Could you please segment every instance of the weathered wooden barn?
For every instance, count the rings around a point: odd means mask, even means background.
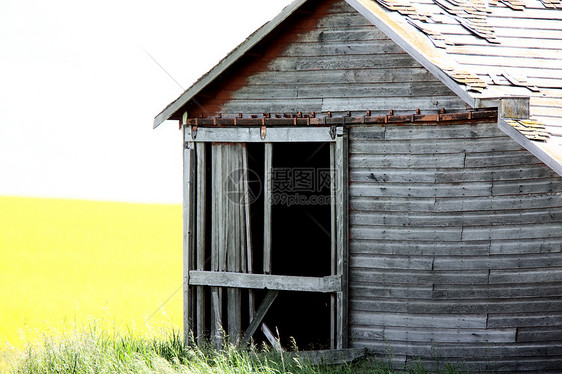
[[[246,40],[155,118],[155,127],[167,119],[178,120],[184,136],[184,284],[185,332],[192,331],[196,339],[229,337],[234,340],[263,339],[263,333],[278,335],[284,346],[292,336],[301,349],[366,348],[376,354],[389,354],[398,366],[417,359],[427,363],[460,362],[480,371],[562,372],[562,4],[556,0],[297,0]]]

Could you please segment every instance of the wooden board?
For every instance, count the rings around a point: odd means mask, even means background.
[[[482,123],[475,126],[468,125],[390,126],[354,127],[350,129],[350,276],[349,280],[350,336],[353,347],[365,347],[380,353],[391,351],[408,359],[417,355],[430,358],[436,352],[451,362],[463,360],[469,355],[479,362],[500,360],[504,366],[503,357],[520,358],[519,354],[537,358],[546,352],[554,354],[560,333],[560,296],[562,280],[562,178],[500,131],[495,123]],[[490,357],[486,347],[494,347],[497,358]]]
[[[263,274],[271,274],[272,270],[272,216],[273,172],[272,164],[273,154],[273,145],[270,143],[266,143],[264,149],[264,185],[263,189],[264,197],[264,214],[263,225],[264,229],[263,238]]]
[[[194,198],[195,192],[195,168],[196,162],[194,144],[188,144],[183,153],[183,177],[184,181],[183,198],[183,295],[184,319],[183,317],[184,339],[185,344],[189,344],[191,337],[194,310],[193,309],[193,293],[189,283],[189,271],[193,268],[195,247],[194,235],[195,219],[195,202]]]
[[[258,327],[262,322],[267,312],[275,300],[279,292],[275,290],[268,290],[262,302],[255,315],[251,318],[250,323],[244,334],[242,339],[239,345],[244,346],[248,344],[256,331]]]
[[[196,210],[196,270],[205,270],[206,250],[206,226],[207,222],[206,211],[207,213],[206,204],[206,146],[203,142],[196,145],[196,155],[197,159],[196,166],[197,175]],[[201,287],[197,287],[196,318],[196,336],[198,344],[202,344],[205,339],[205,290]]]
[[[185,136],[186,142],[255,142],[260,143],[283,142],[330,142],[334,141],[331,136],[329,127],[315,128],[296,128],[270,127],[266,129],[265,138],[262,138],[261,128],[250,127],[226,128],[199,127],[194,135],[189,127]]]
[[[347,348],[349,339],[348,330],[349,330],[348,321],[349,317],[348,312],[348,288],[349,266],[349,256],[348,243],[349,227],[348,182],[349,178],[348,161],[348,145],[347,128],[338,127],[335,148],[335,164],[336,170],[335,174],[336,202],[336,251],[337,257],[336,268],[336,272],[341,278],[341,290],[337,293],[336,308],[336,348],[339,349]]]
[[[226,272],[190,271],[190,285],[237,288],[262,289],[285,291],[316,292],[327,293],[341,291],[342,287],[342,283],[341,276],[311,277],[259,274],[253,274]]]

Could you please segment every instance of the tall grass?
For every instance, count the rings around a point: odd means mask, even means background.
[[[227,345],[221,350],[215,350],[211,348],[185,347],[178,332],[173,332],[165,336],[150,338],[139,338],[127,333],[116,331],[110,333],[94,325],[72,334],[51,332],[24,349],[11,351],[8,356],[10,367],[6,372],[16,374],[71,373],[187,373],[222,373],[226,374],[243,373],[271,374],[278,373],[325,373],[297,359],[285,360],[277,355],[255,347],[245,350],[238,349],[231,345]],[[352,374],[349,370],[339,372]]]
[[[358,373],[391,374],[396,373],[390,364],[372,359],[368,359],[348,364],[328,366],[315,366],[295,355],[286,355],[271,352],[265,347],[251,347],[247,349],[239,349],[232,345],[226,345],[220,350],[207,347],[185,347],[179,332],[174,331],[149,338],[141,338],[126,331],[110,331],[92,323],[86,328],[69,331],[52,331],[22,349],[11,348],[0,353],[0,372],[12,374],[35,374],[66,373],[89,374],[117,373],[216,374],[347,374]],[[421,365],[406,370],[412,374],[431,373]],[[454,374],[459,372],[450,367],[440,373]]]

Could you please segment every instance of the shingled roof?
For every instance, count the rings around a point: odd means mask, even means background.
[[[501,107],[506,98],[517,98],[519,106],[528,102],[528,115],[512,117],[506,113],[498,120],[499,127],[562,176],[562,3],[557,0],[345,0],[352,6],[437,77],[473,108]],[[260,41],[307,1],[297,0],[287,7],[281,14],[257,31],[157,116],[154,122],[155,127],[172,116],[186,103]]]
[[[346,0],[356,9],[438,77],[472,107],[498,106],[499,99],[509,97],[529,98],[530,119],[520,120],[504,118],[499,121],[499,127],[562,175],[562,3],[557,0],[360,0]]]

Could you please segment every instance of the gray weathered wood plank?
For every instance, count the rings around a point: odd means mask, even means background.
[[[487,314],[475,315],[457,315],[425,314],[411,315],[413,314],[389,313],[377,313],[362,313],[354,314],[350,320],[350,324],[357,327],[382,326],[421,328],[428,328],[481,329],[486,329]]]
[[[456,342],[469,343],[506,343],[515,342],[516,329],[478,329],[474,328],[468,329],[459,329],[453,328],[449,329],[439,328],[414,328],[408,327],[404,328],[394,327],[375,327],[363,328],[355,327],[353,332],[355,337],[362,338],[367,338],[379,340],[410,342],[417,342],[448,343]]]
[[[484,268],[501,270],[503,269],[543,268],[546,272],[548,268],[557,267],[562,267],[562,256],[558,254],[548,253],[547,254],[537,255],[503,256],[496,256],[484,258],[480,257],[468,257],[446,258],[435,257],[432,267],[436,270],[459,270],[480,269]]]
[[[398,168],[402,169],[411,168],[434,168],[438,167],[443,169],[454,168],[460,168],[464,167],[465,153],[454,153],[450,154],[446,154],[408,155],[388,155],[366,154],[354,154],[350,156],[350,165],[354,168],[366,168],[370,167],[377,168]]]
[[[349,213],[348,196],[349,167],[348,160],[348,145],[347,130],[340,127],[337,131],[335,150],[336,178],[336,236],[337,240],[336,245],[337,259],[336,270],[341,278],[341,288],[337,294],[336,309],[336,349],[347,348],[349,339],[348,332],[348,274],[349,253],[348,246],[349,224],[348,217]]]
[[[473,182],[450,184],[442,184],[420,183],[409,184],[405,183],[378,183],[373,181],[373,183],[359,184],[353,184],[350,188],[350,193],[358,197],[388,197],[386,196],[398,197],[445,198],[463,196],[482,197],[491,196],[493,188],[492,183],[488,181],[482,182]]]
[[[248,78],[248,85],[282,85],[289,84],[293,85],[340,84],[374,84],[398,82],[437,82],[436,78],[421,66],[407,68],[395,69],[377,68],[376,65],[369,68],[358,70],[322,70],[300,71],[273,71],[257,72]]]
[[[350,280],[352,283],[356,282],[378,284],[408,284],[412,285],[427,284],[461,284],[477,285],[488,284],[489,280],[488,270],[474,270],[459,272],[413,270],[377,269],[371,269],[355,267],[350,275]]]
[[[472,300],[464,302],[460,302],[460,300],[443,301],[437,302],[434,300],[405,303],[399,300],[394,301],[383,299],[358,299],[350,298],[350,308],[357,312],[361,311],[372,312],[408,313],[415,314],[423,313],[462,314],[501,313],[510,310],[515,313],[530,312],[546,314],[559,311],[562,306],[562,301],[549,298],[535,298],[532,302],[528,302],[501,300]]]
[[[248,159],[248,151],[246,146],[244,145],[242,156],[242,169],[244,173],[243,178],[243,199],[245,223],[246,250],[247,254],[246,256],[247,264],[246,268],[248,273],[253,273],[253,257],[254,259],[252,237],[250,203],[249,174]],[[252,320],[255,315],[255,295],[253,290],[248,290],[248,308],[249,319]]]
[[[198,271],[192,270],[189,275],[190,277],[190,284],[194,285],[218,287],[261,289],[292,291],[329,293],[341,291],[342,287],[341,275],[321,277],[310,277],[279,275],[261,274],[253,274],[226,272]]]
[[[193,143],[188,143],[184,149],[183,154],[183,178],[184,182],[183,195],[183,303],[184,313],[183,317],[184,341],[186,345],[191,343],[194,310],[192,290],[189,284],[189,271],[193,268],[195,245],[195,199],[196,178],[195,174],[196,162],[196,157]]]
[[[228,238],[226,244],[226,270],[230,272],[241,272],[241,217],[240,212],[242,209],[239,199],[241,193],[240,189],[242,185],[239,180],[240,176],[239,172],[242,167],[242,161],[241,154],[242,148],[240,143],[227,145],[225,150],[228,154],[226,173],[226,183],[224,194],[228,196],[225,200],[226,216],[227,218],[226,223]],[[241,290],[237,288],[227,288],[227,317],[228,335],[231,342],[235,343],[240,339],[241,333]]]
[[[526,299],[532,302],[532,297],[558,297],[562,291],[562,283],[558,282],[544,283],[539,287],[532,283],[514,284],[507,286],[504,284],[476,285],[464,286],[457,285],[437,284],[433,285],[433,293],[432,295],[434,299],[459,299],[464,300],[477,299],[481,300],[486,299]]]
[[[272,270],[272,252],[272,206],[273,170],[272,165],[273,151],[273,147],[271,143],[266,143],[264,147],[264,182],[263,186],[264,200],[264,216],[263,225],[264,229],[263,238],[263,274],[271,274]]]
[[[259,143],[284,142],[332,142],[333,140],[330,135],[330,127],[312,127],[308,128],[294,127],[267,127],[265,139],[262,139],[261,129],[253,127],[236,127],[224,128],[198,127],[195,138],[192,137],[192,130],[188,129],[185,137],[186,141],[201,142],[255,142]]]
[[[350,298],[355,299],[363,298],[368,299],[378,298],[383,299],[387,298],[396,299],[406,299],[431,300],[433,295],[432,290],[432,285],[419,286],[410,284],[392,284],[391,286],[386,283],[374,283],[357,281],[356,279],[350,279],[350,290],[349,292]],[[354,316],[355,314],[351,312],[350,316]],[[352,267],[350,270],[355,271]]]
[[[197,229],[196,236],[197,247],[196,251],[197,255],[197,259],[196,270],[205,270],[206,248],[206,188],[206,146],[203,142],[196,145],[197,166],[196,164],[197,178],[196,209],[196,225]],[[202,344],[205,338],[205,290],[201,287],[197,287],[196,320],[196,335],[198,344]]]
[[[430,257],[424,257],[418,256],[414,257],[410,256],[385,256],[373,254],[356,254],[350,258],[350,267],[352,268],[356,267],[378,269],[399,269],[422,270],[433,270],[434,258]]]
[[[224,230],[222,226],[224,222],[222,216],[223,208],[220,207],[224,204],[223,197],[224,197],[223,182],[223,148],[221,144],[212,144],[212,194],[211,198],[212,204],[212,227],[211,260],[211,271],[217,271],[221,270],[220,259],[221,246],[224,247]],[[223,334],[222,311],[222,289],[215,287],[211,287],[211,338],[217,347],[222,344]]]
[[[451,212],[403,212],[387,211],[383,209],[374,212],[366,210],[354,212],[350,219],[351,225],[392,226],[413,226],[422,227],[437,226],[444,227],[461,226],[465,227],[480,226],[497,226],[504,225],[507,221],[511,224],[536,224],[556,222],[562,219],[562,208],[554,208],[549,210],[527,211],[515,210],[493,211]]]
[[[430,98],[422,97],[412,97],[407,100],[404,100],[398,97],[392,98],[354,98],[350,99],[342,98],[323,98],[321,111],[325,112],[330,111],[344,111],[348,110],[355,111],[378,110],[387,112],[391,109],[395,110],[396,114],[412,114],[417,108],[424,112],[436,112],[443,108],[447,108],[450,110],[466,110],[466,104],[456,97],[442,95],[444,96],[435,96]]]
[[[282,353],[283,349],[280,343],[279,337],[275,337],[271,330],[269,328],[265,323],[261,323],[261,330],[271,345],[278,353]]]
[[[389,226],[352,226],[350,230],[350,237],[354,239],[389,240],[409,240],[426,241],[461,242],[463,233],[462,227],[411,227]],[[473,235],[473,240],[482,240],[482,236]]]
[[[486,255],[490,254],[491,240],[464,242],[455,242],[406,240],[384,240],[362,239],[351,238],[350,243],[350,251],[352,256],[356,254],[370,254],[375,253],[381,255],[424,255],[431,256],[436,255],[453,257],[467,255]],[[556,247],[551,250],[556,252]]]
[[[550,313],[547,316],[540,312],[536,312],[532,313],[505,313],[489,314],[487,326],[493,328],[524,327],[551,327],[556,328],[562,325],[562,312]]]

